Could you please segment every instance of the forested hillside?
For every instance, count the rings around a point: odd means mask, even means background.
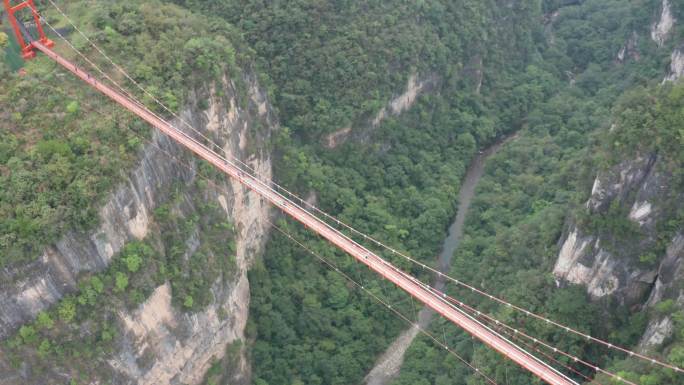
[[[247,200],[233,198],[241,192],[207,164],[198,162],[178,147],[41,55],[16,67],[16,42],[8,41],[7,61],[0,62],[0,264],[3,273],[0,282],[0,384],[160,383],[175,377],[185,382],[201,382],[208,368],[224,355],[238,368],[244,353],[241,348],[248,298],[246,270],[253,253],[258,253],[265,236],[260,221],[268,216],[268,208],[256,207]],[[250,67],[249,51],[228,22],[193,14],[175,5],[159,1],[126,3],[69,1],[59,3],[87,35],[124,68],[148,93],[136,89],[51,7],[40,7],[45,19],[93,61],[161,115],[170,118],[170,113],[152,102],[154,96],[205,132],[229,153],[246,158],[252,156],[253,165],[270,171],[270,159],[263,149],[276,125],[256,106],[261,92]],[[59,53],[107,81],[53,32],[49,33]],[[245,382],[244,373],[237,369],[225,378]],[[223,117],[232,111],[231,121]]]
[[[283,124],[300,136],[308,138],[354,124],[363,124],[384,105],[393,93],[398,93],[412,71],[425,75],[435,72],[450,84],[453,91],[458,82],[469,82],[462,75],[471,68],[471,61],[483,56],[493,68],[515,67],[519,69],[530,46],[530,28],[537,9],[534,3],[516,2],[505,8],[497,6],[496,1],[434,1],[412,2],[379,1],[342,3],[301,1],[287,2],[267,2],[242,0],[196,1],[180,1],[189,7],[205,8],[208,13],[222,16],[236,25],[259,55],[258,61],[266,76],[270,77],[275,85],[273,95]],[[494,71],[487,78],[492,82],[506,77]]]
[[[418,3],[375,2],[363,9],[350,3],[323,10],[309,4],[266,7],[252,13],[250,4],[230,7],[245,12],[234,21],[245,28],[276,87],[275,98],[283,123],[293,132],[291,142],[283,145],[284,156],[277,166],[277,175],[305,195],[314,190],[322,207],[359,228],[430,263],[439,247],[444,229],[453,216],[460,179],[477,148],[490,142],[499,135],[519,128],[526,107],[513,102],[513,94],[523,99],[543,99],[544,93],[534,68],[526,70],[524,52],[530,48],[530,31],[521,30],[521,38],[510,41],[502,26],[489,22],[497,19],[516,29],[532,23],[504,19],[503,10],[488,3],[463,1]],[[257,265],[251,281],[268,283],[254,288],[252,321],[256,341],[253,353],[255,384],[287,383],[336,384],[360,383],[377,356],[405,324],[356,291],[347,294],[351,288],[323,266],[302,273],[301,266],[311,259],[299,249],[280,246],[284,239],[266,250],[263,269]],[[421,97],[411,110],[372,129],[371,116],[394,94],[400,93],[410,73],[437,74],[441,83],[431,94]],[[412,303],[403,295],[344,258],[336,260],[349,272],[408,313]],[[352,140],[331,151],[318,147],[319,134],[350,126],[355,134],[368,136],[367,146]],[[486,61],[492,70],[485,79],[477,79],[479,59]],[[515,74],[530,80],[527,88],[514,86],[509,78]],[[301,38],[300,25],[312,28],[311,38]],[[419,270],[403,261],[394,260],[417,274]],[[498,99],[489,98],[492,88],[501,93]],[[499,116],[487,112],[495,108],[504,109]],[[521,10],[516,14],[522,19],[532,17]],[[309,25],[302,20],[317,20],[318,25]],[[374,63],[369,67],[364,64],[365,59]]]
[[[453,17],[477,9],[478,18],[466,18],[440,29],[441,55],[420,55],[408,69],[396,64],[396,72],[426,71],[439,74],[443,82],[437,92],[421,97],[411,110],[371,131],[369,145],[353,141],[331,151],[319,149],[308,131],[293,108],[290,97],[297,93],[275,94],[286,126],[293,128],[295,142],[309,151],[286,152],[283,161],[295,165],[278,174],[282,179],[302,169],[293,184],[306,193],[309,188],[317,192],[323,208],[428,262],[436,253],[441,233],[453,214],[453,199],[471,152],[502,133],[519,130],[522,135],[493,161],[479,191],[467,228],[467,237],[457,252],[453,275],[567,324],[627,346],[635,346],[644,332],[646,317],[611,304],[609,297],[596,304],[580,286],[559,287],[550,274],[558,253],[558,241],[568,218],[580,217],[595,172],[642,153],[659,152],[672,171],[681,166],[682,133],[669,114],[658,113],[662,123],[647,121],[618,123],[634,87],[647,87],[665,101],[680,91],[658,91],[672,50],[657,45],[649,35],[663,4],[656,1],[587,1],[580,5],[515,3],[516,11],[500,15],[492,4],[424,2],[417,4],[408,20],[426,28],[422,21]],[[349,313],[357,304],[340,300],[328,285],[334,274],[302,288],[297,267],[302,260],[280,247],[266,252],[264,263],[271,279],[255,270],[256,280],[269,282],[266,292],[257,291],[252,307],[257,340],[253,356],[258,384],[297,380],[306,383],[359,383],[370,366],[363,343],[378,353],[383,340],[398,333],[390,327],[377,331],[371,325],[355,338],[353,331]],[[286,32],[315,26],[295,24],[298,10],[283,13],[277,4],[268,7],[228,3],[224,4],[266,61],[277,88],[291,89],[294,79],[305,78],[311,84],[326,84],[327,77],[341,76],[334,62],[316,72],[297,71],[283,79],[280,68],[296,68],[303,56],[327,58],[323,53],[337,42],[341,24],[353,31],[354,15],[333,23],[334,16],[314,17],[326,12],[346,15],[346,7],[331,9],[302,6],[309,18],[324,24],[312,33],[292,37]],[[414,345],[398,383],[477,383],[481,381],[425,339]],[[529,376],[441,322],[434,326],[435,335],[451,330],[450,345],[503,383],[529,383]],[[541,325],[533,325],[535,332],[590,361],[610,366],[609,353]],[[606,216],[604,227],[614,238],[629,237],[630,226],[617,210]],[[332,126],[338,129],[351,124],[352,132],[368,130],[371,112],[360,111],[352,121],[341,119]],[[669,242],[682,225],[676,209],[661,222],[675,224],[662,238]],[[376,291],[392,298],[409,315],[412,309],[401,296],[381,286]],[[344,107],[344,94],[358,88],[344,76],[347,87],[329,89]],[[456,290],[455,294],[494,312],[495,308],[481,299]],[[473,58],[483,60],[481,87],[472,68]],[[457,155],[458,163],[439,156],[424,156],[437,149]],[[666,47],[675,47],[682,33],[676,28],[668,37]],[[285,19],[274,29],[258,26],[280,16]],[[450,52],[452,39],[459,39],[467,48]],[[506,311],[496,314],[505,320],[522,321]],[[339,337],[348,344],[331,346],[328,342]],[[412,37],[426,32],[403,27]],[[384,20],[385,14],[370,13],[372,20]],[[371,315],[375,325],[385,321],[386,312],[382,318]],[[606,134],[614,122],[620,127],[610,135]],[[663,259],[663,247],[652,252]],[[447,67],[433,57],[446,57]],[[351,36],[365,36],[364,27]],[[402,50],[393,57],[401,64]],[[364,51],[371,56],[377,44]],[[375,173],[375,158],[382,162]],[[401,5],[388,11],[401,13]],[[357,274],[348,262],[341,264]],[[625,370],[617,363],[614,370]]]
[[[664,0],[514,0],[333,1],[185,0],[115,3],[62,1],[66,11],[136,79],[173,110],[186,113],[194,123],[270,176],[270,159],[276,181],[365,233],[432,266],[456,209],[458,192],[469,163],[479,151],[513,132],[518,136],[489,161],[466,222],[465,235],[455,252],[451,275],[579,330],[684,366],[683,305],[677,302],[677,277],[662,296],[649,296],[653,281],[638,299],[627,304],[617,293],[596,297],[588,284],[559,276],[553,271],[568,233],[579,227],[630,268],[656,276],[674,249],[672,239],[682,233],[684,176],[683,87],[669,66],[684,39],[684,3]],[[26,76],[19,75],[15,43],[0,33],[0,46],[9,46],[6,60],[0,65],[0,264],[12,278],[2,291],[17,290],[27,266],[36,266],[74,232],[87,238],[102,223],[102,207],[118,186],[129,184],[131,169],[157,155],[149,139],[190,163],[189,170],[171,158],[174,172],[151,188],[161,191],[146,215],[150,235],[129,238],[107,264],[77,273],[72,290],[29,318],[1,341],[0,369],[13,383],[38,383],[59,373],[74,384],[97,381],[162,383],[360,384],[383,351],[407,324],[286,236],[274,229],[261,252],[266,210],[203,163],[195,164],[176,147],[168,147],[142,124],[64,74],[44,58],[25,64]],[[467,291],[448,285],[449,293],[512,324],[527,326],[535,335],[635,382],[646,384],[684,384],[683,377],[634,361],[500,307]],[[589,209],[600,175],[620,172],[630,161],[657,158],[658,181],[668,189],[653,194],[657,217],[650,228],[628,218],[638,192],[627,192],[598,210]],[[484,380],[424,336],[413,342],[395,384],[484,384]],[[409,318],[415,315],[417,303],[293,221],[278,217],[275,224]],[[443,320],[434,320],[429,328],[464,358],[504,385],[536,383],[530,375]],[[641,345],[646,331],[661,318],[672,322],[669,336],[656,345]],[[44,15],[80,48],[96,53],[48,6]],[[382,256],[427,282],[434,278],[423,269],[385,251]],[[152,328],[145,322],[169,294],[169,309]],[[139,93],[151,107],[154,100]]]
[[[659,50],[648,34],[660,4],[637,2],[587,2],[580,5],[560,7],[546,30],[546,40],[536,65],[552,74],[554,93],[531,109],[521,136],[493,159],[479,188],[463,242],[456,252],[452,274],[469,282],[480,282],[487,291],[533,311],[541,312],[562,323],[623,346],[636,346],[642,337],[648,320],[668,305],[655,305],[655,310],[633,305],[630,310],[610,296],[592,300],[584,287],[571,285],[558,289],[559,282],[550,274],[558,254],[557,243],[568,220],[587,221],[607,245],[621,251],[617,258],[630,258],[628,248],[642,251],[646,235],[627,217],[630,207],[617,201],[606,214],[588,216],[585,204],[595,173],[636,158],[656,154],[663,170],[671,179],[664,183],[675,187],[673,199],[661,194],[658,204],[667,207],[659,217],[658,241],[646,245],[647,254],[640,263],[656,267],[666,256],[666,247],[682,229],[683,213],[681,202],[684,137],[680,115],[682,85],[660,84],[669,51]],[[637,360],[621,362],[614,353],[500,307],[467,291],[452,288],[452,293],[491,312],[504,321],[527,326],[559,347],[609,369],[636,383],[649,384],[683,383],[672,371],[658,370]],[[450,383],[452,360],[425,340],[414,344],[397,384]],[[490,350],[472,343],[469,337],[457,332],[450,337],[451,342],[500,382],[525,384],[531,381],[510,363],[502,361]],[[676,328],[673,341],[649,349],[650,354],[659,354],[679,365],[678,332]],[[616,54],[629,45],[630,52],[621,58]],[[597,383],[611,382],[610,378],[599,376]],[[631,36],[637,36],[638,45],[630,45]],[[670,37],[679,43],[682,37]],[[479,383],[473,378],[466,383]]]
[[[148,129],[119,108],[95,96],[97,92],[78,85],[78,81],[58,73],[57,66],[49,61],[39,60],[28,63],[29,77],[10,72],[4,63],[0,111],[3,118],[5,131],[0,139],[0,161],[9,171],[0,175],[2,184],[0,210],[4,219],[0,224],[0,265],[37,257],[43,247],[68,230],[83,230],[94,226],[96,208],[102,196],[121,180],[120,169],[129,167],[142,141],[131,131],[121,131],[120,127],[134,125],[143,136],[147,136]],[[94,37],[110,51],[116,52],[125,68],[131,68],[136,80],[158,93],[163,102],[176,111],[184,102],[190,90],[207,76],[220,77],[223,67],[235,70],[236,66],[235,50],[224,35],[230,34],[228,24],[202,25],[200,19],[187,19],[183,11],[169,7],[156,8],[152,5],[130,4],[84,9],[81,3],[71,3],[75,17],[99,31]],[[35,90],[46,87],[51,91],[38,98]],[[67,22],[54,15],[58,28],[64,28]],[[67,56],[76,58],[76,54],[65,46],[61,46]],[[83,39],[75,33],[76,44],[85,46]],[[10,48],[7,59],[15,55]],[[177,33],[182,27],[186,35]],[[215,33],[215,38],[206,37]]]

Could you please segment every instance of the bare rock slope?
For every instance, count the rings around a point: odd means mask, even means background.
[[[131,311],[118,309],[118,323],[123,332],[118,341],[119,350],[107,359],[116,384],[200,384],[207,370],[215,360],[223,356],[229,343],[243,340],[249,305],[249,285],[246,274],[254,257],[261,251],[268,233],[267,220],[271,213],[269,206],[236,182],[228,181],[210,197],[236,229],[236,251],[237,273],[228,280],[217,280],[211,287],[214,301],[196,314],[183,312],[172,306],[170,285],[166,283],[156,288],[143,304]],[[41,257],[31,264],[9,267],[0,272],[0,338],[4,339],[16,332],[18,328],[67,294],[75,292],[80,274],[104,270],[125,244],[131,241],[159,237],[159,227],[154,223],[153,214],[155,208],[169,200],[176,184],[188,185],[198,177],[196,163],[166,137],[154,133],[153,144],[145,146],[136,168],[129,172],[126,181],[115,189],[100,209],[100,225],[88,233],[69,233],[56,243],[47,247]],[[244,75],[240,82],[246,85],[246,98],[241,98],[234,80],[226,77],[195,92],[181,116],[218,143],[227,153],[244,160],[262,176],[271,178],[271,156],[265,145],[277,125],[269,104],[252,75]],[[0,384],[41,383],[40,379],[32,377],[25,368],[11,369],[0,351]],[[231,383],[249,383],[249,366],[243,350]],[[188,234],[187,255],[200,247],[199,237]],[[185,216],[193,216],[195,206],[185,203],[176,208]],[[168,153],[191,162],[191,168],[170,158]],[[200,99],[208,101],[203,110],[195,106]],[[191,197],[185,196],[180,202],[191,202]]]

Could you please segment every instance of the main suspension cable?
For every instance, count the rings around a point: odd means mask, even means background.
[[[392,312],[396,316],[418,330],[425,335],[436,344],[443,348],[478,375],[483,377],[486,381],[493,385],[498,385],[494,380],[483,372],[478,368],[466,360],[455,351],[441,341],[428,331],[412,321],[396,309],[396,306],[392,306],[388,303],[369,290],[366,286],[362,285],[345,273],[340,270],[335,264],[328,261],[296,239],[291,235],[267,219],[265,219],[267,224],[283,234],[291,241],[295,243],[356,286],[376,301]],[[128,130],[139,139],[156,148],[156,150],[163,154],[202,179],[216,191],[228,194],[232,194],[224,186],[220,186],[212,179],[196,169],[183,160],[173,155],[153,141],[144,137],[128,126]],[[92,112],[97,113],[93,108],[87,108]]]
[[[597,373],[603,373],[616,380],[631,385],[638,385],[612,372],[611,372],[555,347],[544,341],[528,334],[501,321],[486,313],[484,313],[450,296],[442,291],[438,290],[407,274],[401,273],[406,277],[427,290],[451,303],[454,306],[460,307],[477,317],[481,317],[500,327],[508,330],[514,334],[522,337],[534,342],[557,354],[562,355],[574,361],[583,365]]]
[[[482,377],[491,384],[496,385],[496,382],[490,377],[484,373],[477,367],[466,360],[447,345],[417,323],[413,323],[410,319],[397,310],[396,306],[392,306],[374,294],[367,288],[363,286],[348,275],[340,270],[334,263],[328,261],[303,244],[295,238],[274,224],[267,220],[270,225],[306,251],[328,266],[358,288],[364,292],[393,313],[399,318],[407,323],[429,338],[434,343],[443,348],[450,354],[457,358],[461,362],[467,366],[477,374]]]
[[[527,348],[536,352],[545,357],[549,360],[571,372],[581,377],[588,382],[595,381],[595,380],[573,367],[564,363],[557,359],[552,355],[525,341],[521,336],[514,333],[506,329],[501,327],[501,325],[493,322],[485,317],[478,317],[495,329],[499,330],[503,333]],[[602,385],[600,382],[594,382],[598,385]]]
[[[77,32],[130,81],[156,103],[190,129],[212,145],[220,149],[226,155],[220,155],[213,150],[215,154],[237,168],[248,171],[260,183],[291,203],[292,201],[276,191],[272,187],[283,192],[303,205],[310,207],[314,212],[318,213],[338,225],[367,240],[416,265],[490,300],[506,306],[525,315],[542,321],[558,328],[570,334],[574,334],[606,347],[652,363],[682,373],[684,369],[672,364],[667,363],[600,339],[571,328],[542,315],[537,314],[518,306],[450,276],[389,246],[362,232],[320,209],[297,195],[289,191],[268,177],[263,177],[252,167],[224,149],[169,108],[138,82],[133,79],[122,67],[117,64],[96,44],[76,26],[66,13],[52,0],[47,0],[70,24]],[[141,106],[145,106],[109,76],[77,49],[43,18],[41,19],[77,53],[134,101]],[[186,136],[206,148],[211,149],[181,130]],[[229,161],[227,156],[239,163],[241,167],[236,166],[233,162]],[[336,232],[350,240],[352,239],[335,229]],[[301,206],[296,206],[312,214],[309,210]]]
[[[217,143],[184,119],[177,113],[171,109],[137,81],[121,66],[118,64],[108,55],[78,27],[64,11],[52,0],[48,0],[51,4],[82,37],[118,71],[127,79],[165,111],[202,138],[207,141],[210,145],[215,146],[221,150],[225,157],[229,157],[238,162],[243,167],[251,172],[257,179],[262,180],[261,175],[248,164],[224,149]],[[291,195],[296,196],[274,182],[269,178],[264,178],[261,182],[271,183]]]
[[[171,155],[152,141],[145,138],[141,137],[133,130],[129,128],[138,138],[149,143],[161,151],[161,152],[177,161],[192,171],[195,170],[182,161]],[[423,286],[431,291],[436,292],[433,288],[426,284],[425,284],[409,275],[396,268],[393,269],[398,272],[403,273],[402,274]],[[205,177],[198,171],[197,174],[207,180],[211,185],[220,189],[213,181]],[[386,304],[390,310],[393,306]],[[443,297],[443,293],[440,297]],[[410,323],[412,322],[406,320]],[[223,190],[225,191],[225,187]],[[364,287],[360,285],[362,288]],[[387,264],[390,266],[392,265]],[[534,355],[529,354],[532,356]],[[528,353],[530,352],[525,352]]]

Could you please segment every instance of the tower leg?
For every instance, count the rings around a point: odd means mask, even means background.
[[[24,60],[30,60],[36,56],[36,50],[33,44],[34,38],[29,35],[23,27],[21,20],[17,20],[16,13],[26,8],[30,8],[38,33],[38,40],[44,45],[48,47],[54,47],[54,42],[47,38],[41,23],[41,18],[35,5],[34,0],[27,0],[14,4],[12,0],[4,0],[4,7],[7,13],[8,19],[11,25],[21,49]]]

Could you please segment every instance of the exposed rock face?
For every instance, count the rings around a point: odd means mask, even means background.
[[[109,263],[114,254],[120,251],[127,241],[144,238],[149,228],[149,215],[154,208],[168,197],[168,186],[172,180],[190,181],[192,177],[187,169],[168,161],[162,150],[173,153],[180,151],[168,139],[155,132],[153,138],[157,147],[151,145],[146,148],[136,169],[131,172],[126,182],[117,188],[100,210],[100,226],[89,234],[68,233],[55,244],[47,247],[41,258],[30,264],[4,269],[0,283],[0,338],[6,337],[20,325],[26,321],[32,319],[37,313],[58,300],[65,294],[74,291],[79,273],[103,270]]]
[[[622,258],[602,248],[599,237],[591,235],[583,235],[575,225],[565,237],[553,272],[559,282],[567,282],[575,284],[585,285],[589,294],[596,299],[609,295],[613,295],[618,298],[621,304],[630,305],[638,303],[648,291],[656,277],[656,271],[647,269],[642,269],[625,262]]]
[[[609,170],[599,173],[594,182],[591,195],[586,204],[590,216],[598,216],[606,213],[614,202],[624,207],[625,219],[634,223],[640,235],[612,243],[612,247],[607,246],[609,234],[596,234],[576,223],[571,223],[559,241],[560,251],[553,271],[559,285],[570,283],[584,285],[591,296],[596,299],[609,296],[615,299],[618,304],[635,309],[641,309],[652,306],[665,299],[672,299],[680,308],[684,306],[684,291],[676,284],[684,279],[684,272],[681,265],[684,261],[684,234],[678,233],[670,242],[664,255],[652,255],[653,261],[640,261],[640,257],[654,249],[658,233],[657,224],[667,218],[668,202],[682,202],[684,194],[672,185],[672,177],[659,164],[657,156],[650,155],[623,162]],[[641,349],[648,349],[667,341],[673,330],[672,320],[666,315],[653,315],[640,342]]]
[[[629,58],[637,62],[641,58],[638,50],[638,35],[636,31],[633,31],[631,36],[621,48],[618,53],[616,57],[616,62],[623,63]]]
[[[596,178],[593,185],[591,195],[586,205],[592,213],[605,211],[612,202],[616,199],[623,201],[630,192],[640,190],[640,188],[649,189],[655,186],[644,179],[649,176],[656,177],[656,175],[650,175],[656,160],[656,156],[649,156],[647,157],[640,157],[632,161],[627,161],[622,163],[608,172],[599,174]],[[641,195],[646,195],[648,191],[643,191]],[[651,191],[652,194],[657,191]],[[647,200],[645,198],[640,201]]]
[[[373,127],[378,126],[387,116],[396,116],[409,109],[414,103],[419,95],[428,89],[429,85],[434,81],[432,77],[428,77],[419,81],[417,74],[413,74],[409,77],[405,91],[402,94],[395,97],[384,107],[376,115],[371,122]]]
[[[243,331],[247,320],[249,296],[249,287],[245,273],[240,275],[235,285],[220,287],[215,284],[214,294],[221,302],[210,306],[204,311],[191,315],[180,315],[171,305],[170,286],[166,284],[157,288],[151,297],[132,314],[119,314],[125,326],[126,334],[124,344],[127,348],[109,360],[110,365],[123,377],[138,384],[199,384],[212,363],[213,359],[222,357],[227,343],[243,339]],[[249,367],[243,354],[239,365],[243,370],[232,379],[237,383],[248,383]],[[139,359],[147,355],[153,357],[149,367],[140,364]],[[221,306],[230,316],[225,320],[220,318],[217,311]]]
[[[237,274],[227,282],[220,279],[212,285],[214,302],[198,313],[190,314],[181,313],[171,306],[170,288],[168,283],[158,287],[145,303],[133,312],[120,311],[119,318],[125,332],[120,345],[125,347],[108,361],[117,378],[116,383],[161,384],[199,384],[214,358],[221,358],[228,343],[243,339],[249,304],[249,286],[246,273],[254,256],[260,252],[265,242],[270,211],[269,206],[238,183],[231,180],[224,185],[226,193],[212,193],[215,200],[236,228],[236,250]],[[155,133],[153,139],[155,145],[148,145],[144,150],[138,166],[130,173],[128,179],[113,192],[100,211],[101,222],[98,228],[87,234],[70,233],[48,248],[40,259],[28,265],[5,269],[0,275],[0,338],[8,336],[23,323],[30,320],[39,312],[74,290],[79,273],[102,271],[127,242],[149,236],[158,236],[159,231],[152,218],[152,211],[168,199],[176,182],[191,184],[197,173],[167,156],[164,151],[180,157],[184,151],[168,139]],[[254,77],[245,75],[244,80],[249,88],[247,105],[239,105],[235,83],[226,77],[206,91],[198,91],[192,99],[208,98],[209,109],[188,108],[182,114],[183,119],[201,129],[228,153],[243,160],[264,177],[271,178],[271,158],[264,146],[277,125],[270,108]],[[243,353],[239,366],[240,370],[231,383],[249,383],[249,366]],[[199,238],[187,243],[190,252],[199,247]],[[18,383],[31,383],[31,379],[17,378]],[[185,205],[184,211],[195,210],[191,205]]]
[[[670,81],[675,81],[684,75],[684,47],[679,47],[674,50],[671,56],[670,69],[669,73],[665,78],[663,82]]]
[[[585,285],[590,295],[595,298],[612,295],[623,305],[642,305],[658,275],[658,267],[638,262],[641,253],[653,246],[656,238],[656,223],[663,214],[662,209],[658,204],[667,198],[672,190],[668,184],[668,176],[657,167],[657,156],[638,157],[636,160],[623,162],[609,171],[599,173],[594,182],[591,195],[586,204],[590,216],[606,214],[613,201],[630,208],[626,218],[637,224],[642,236],[624,241],[613,247],[607,247],[599,235],[582,229],[578,224],[571,224],[559,242],[560,250],[553,272],[559,281]]]
[[[656,42],[659,47],[663,46],[667,38],[675,23],[674,17],[672,13],[671,6],[669,0],[662,0],[661,12],[659,20],[652,25],[651,30],[651,36],[652,40]]]
[[[684,275],[684,260],[682,260],[684,256],[684,234],[680,233],[674,238],[667,251],[666,257],[660,265],[658,278],[655,283],[655,287],[650,296],[647,303],[649,305],[654,305],[665,298],[674,298],[684,306],[684,289],[674,286],[676,282],[681,280]]]
[[[667,250],[666,255],[659,268],[658,275],[655,285],[647,302],[647,306],[653,306],[666,299],[672,299],[679,308],[684,308],[684,288],[681,287],[681,283],[684,279],[684,233],[680,233],[673,240]],[[669,315],[664,315],[650,320],[646,330],[640,342],[640,346],[643,351],[661,344],[672,334],[673,328],[673,321]]]
[[[545,14],[543,18],[544,32],[550,45],[555,45],[556,41],[555,34],[554,36],[553,30],[554,24],[560,14],[560,10],[556,10],[552,12]]]
[[[639,343],[639,347],[642,351],[662,344],[667,338],[671,336],[673,329],[673,324],[670,317],[665,317],[658,320],[651,321],[648,326]]]
[[[644,225],[648,219],[652,211],[652,205],[648,201],[638,202],[640,201],[635,201],[629,214],[629,219],[638,223],[641,225]]]
[[[437,77],[433,75],[420,77],[416,73],[409,76],[406,88],[403,93],[394,97],[368,122],[369,128],[374,128],[380,125],[387,117],[396,116],[409,109],[415,102],[418,96],[435,88],[438,82]],[[350,136],[354,135],[363,139],[368,135],[367,130],[362,129],[363,132],[354,133],[353,127],[347,126],[327,135],[323,139],[323,145],[330,149],[335,148],[346,141]]]
[[[325,136],[324,141],[324,146],[330,149],[336,148],[338,146],[346,140],[350,134],[352,130],[352,126],[347,126],[332,133]]]

